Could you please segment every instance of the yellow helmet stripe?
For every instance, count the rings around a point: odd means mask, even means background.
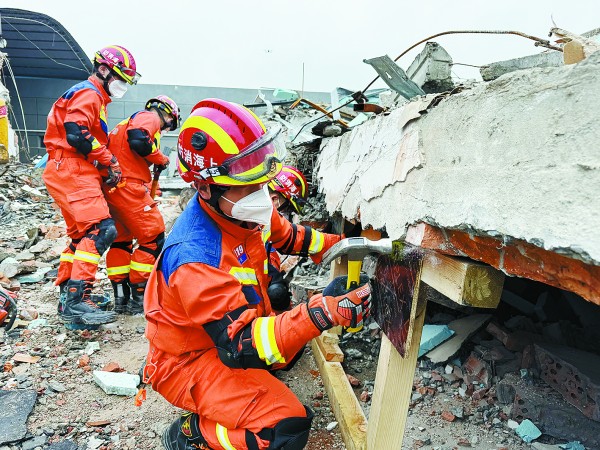
[[[124,63],[126,67],[130,67],[130,63],[129,58],[127,53],[122,47],[118,46],[110,46],[107,48],[115,49],[120,52],[123,56],[124,60]]]
[[[239,149],[231,137],[216,123],[209,119],[198,116],[191,116],[186,120],[181,129],[180,134],[189,128],[197,128],[205,132],[220,146],[224,153],[234,155],[239,153]]]
[[[256,120],[259,124],[263,130],[265,132],[266,132],[266,128],[261,119],[252,111],[246,107],[242,105],[239,106],[241,106],[251,114]]]

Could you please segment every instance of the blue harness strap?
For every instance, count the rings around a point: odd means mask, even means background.
[[[157,267],[162,271],[167,284],[172,273],[182,265],[197,262],[206,264],[216,268],[220,265],[222,249],[222,235],[216,224],[203,210],[198,202],[197,193],[189,203],[187,207],[175,223],[165,243],[164,249]]]

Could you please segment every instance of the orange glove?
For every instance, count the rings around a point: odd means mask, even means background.
[[[361,327],[364,319],[369,316],[370,308],[370,295],[371,291],[368,282],[365,282],[358,287],[354,289],[336,296],[326,294],[333,293],[344,292],[347,281],[347,276],[342,276],[335,279],[329,284],[322,294],[318,294],[312,297],[308,303],[308,312],[311,319],[317,328],[322,331],[329,329],[337,325],[353,328]]]

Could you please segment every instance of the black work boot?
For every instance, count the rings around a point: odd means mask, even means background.
[[[121,314],[125,313],[126,308],[130,300],[130,287],[127,279],[120,282],[111,281],[112,286],[114,291],[114,310],[117,314]]]
[[[164,432],[162,436],[162,443],[166,450],[193,450],[210,449],[206,441],[201,434],[199,427],[199,414],[187,412],[173,422]]]
[[[142,282],[140,283],[129,283],[131,294],[130,300],[127,304],[126,309],[126,314],[133,315],[144,314],[144,297],[146,282]]]
[[[81,280],[69,280],[66,285],[67,294],[62,312],[60,314],[61,320],[66,323],[70,323],[92,325],[99,325],[114,322],[118,316],[112,311],[103,311],[91,300],[91,293],[92,285],[89,281]]]
[[[90,294],[90,298],[102,311],[106,311],[110,309],[110,299],[109,295],[105,294]],[[62,314],[66,301],[67,295],[67,282],[65,281],[59,285],[59,299],[57,309],[59,316]]]

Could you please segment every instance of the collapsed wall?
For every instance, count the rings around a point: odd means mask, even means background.
[[[394,239],[405,238],[411,225],[427,223],[453,246],[450,231],[475,239],[492,239],[488,244],[497,255],[489,256],[466,250],[467,244],[446,248],[447,253],[463,255],[489,263],[509,273],[540,280],[578,293],[600,305],[600,285],[590,287],[600,276],[600,157],[599,93],[600,89],[600,51],[578,64],[554,68],[540,68],[509,73],[493,81],[441,99],[431,95],[409,103],[387,115],[379,115],[342,136],[324,142],[318,163],[318,177],[329,213],[340,212],[346,219],[359,219],[362,225],[385,230]],[[520,265],[536,263],[526,272],[505,267],[503,250],[513,244],[526,260]],[[563,259],[583,268],[584,274],[572,275]],[[542,251],[542,256],[529,257],[527,251]],[[554,265],[552,278],[541,273],[549,271],[550,263]],[[559,280],[565,277],[571,279],[567,286]],[[436,250],[445,250],[439,241]]]

